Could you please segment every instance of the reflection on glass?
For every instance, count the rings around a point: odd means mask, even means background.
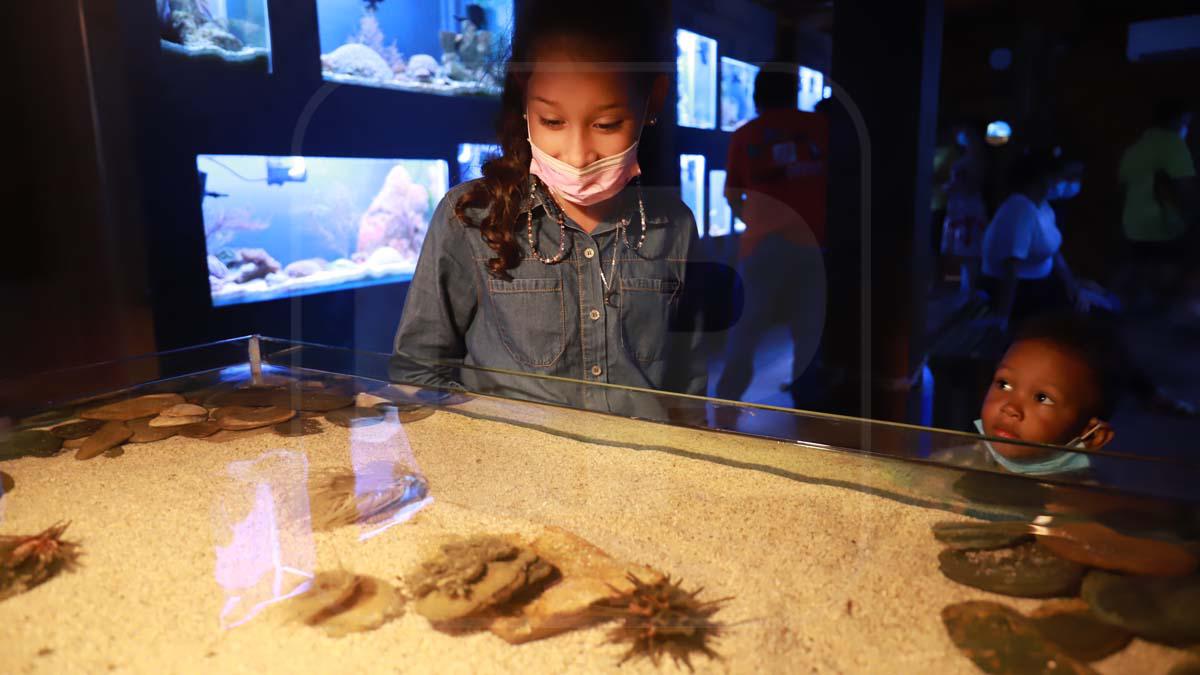
[[[384,1],[380,0],[317,0],[317,13],[322,73],[326,80],[344,83],[445,95],[474,96],[499,96],[501,78],[499,69],[511,31],[513,16],[513,0],[477,0],[467,3],[460,0]]]
[[[448,188],[448,163],[443,160],[402,160],[350,158],[199,155],[196,160],[199,174],[211,296],[214,306],[251,302],[407,280],[411,278],[434,209]]]
[[[704,233],[705,197],[704,191],[705,159],[703,155],[686,155],[680,155],[680,178],[682,198],[685,203],[692,211],[695,218],[699,236],[703,237]]]
[[[270,39],[266,0],[155,0],[160,36],[160,43],[164,54],[192,59],[216,60],[261,69],[270,69]]]
[[[682,29],[676,31],[677,53],[677,122],[680,126],[704,129],[716,129],[716,88],[717,42],[713,39]]]
[[[461,143],[458,145],[457,160],[459,171],[459,182],[465,182],[482,177],[482,167],[485,162],[500,155],[503,150],[497,144]]]
[[[316,560],[309,516],[307,485],[307,459],[304,453],[276,450],[253,460],[234,462],[227,466],[228,488],[214,507],[214,538],[216,543],[215,579],[224,591],[226,599],[220,615],[221,626],[230,628],[247,622],[269,605],[302,592],[306,582],[312,578]]]
[[[753,96],[755,79],[760,69],[756,66],[728,57],[721,57],[721,129],[725,131],[733,131],[754,117],[756,113]]]
[[[799,109],[809,112],[814,112],[817,104],[824,98],[828,98],[830,94],[824,83],[824,76],[822,72],[803,66],[799,66],[799,86],[797,104]]]
[[[1012,132],[1011,127],[1006,121],[999,120],[988,123],[986,130],[986,141],[989,145],[996,146],[1000,146],[1004,145],[1010,140]]]
[[[709,172],[709,235],[715,237],[728,235],[732,232],[744,232],[746,227],[740,218],[734,219],[730,205],[724,194],[727,171],[723,170],[714,170]]]

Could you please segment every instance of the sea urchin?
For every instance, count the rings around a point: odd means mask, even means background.
[[[593,604],[591,610],[598,618],[615,619],[620,623],[609,633],[609,642],[630,644],[629,648],[620,661],[621,665],[634,656],[649,657],[657,668],[663,654],[669,655],[677,665],[681,662],[691,670],[690,653],[699,652],[710,658],[720,658],[710,645],[710,640],[720,637],[725,627],[722,623],[712,621],[712,617],[730,597],[704,601],[697,599],[703,587],[690,592],[683,590],[681,581],[672,582],[669,576],[655,583],[645,583],[630,573],[627,577],[633,586],[632,590]]]

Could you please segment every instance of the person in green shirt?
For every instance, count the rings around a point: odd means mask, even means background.
[[[1119,167],[1119,178],[1124,190],[1122,224],[1128,252],[1125,278],[1135,295],[1163,300],[1177,291],[1186,266],[1190,248],[1184,245],[1189,235],[1189,223],[1195,219],[1197,191],[1195,182],[1196,170],[1186,140],[1192,114],[1184,101],[1165,101],[1155,107],[1153,125],[1123,154]]]
[[[1136,242],[1165,242],[1177,240],[1187,232],[1184,196],[1192,191],[1192,180],[1196,173],[1186,139],[1192,115],[1181,102],[1167,102],[1156,107],[1154,126],[1146,130],[1136,143],[1126,150],[1120,164],[1119,177],[1125,191],[1123,227],[1126,238]]]

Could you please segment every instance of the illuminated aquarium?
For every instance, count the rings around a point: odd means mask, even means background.
[[[161,46],[164,54],[191,59],[217,60],[270,70],[270,39],[266,0],[156,0]]]
[[[442,160],[410,160],[346,158],[201,155],[197,157],[212,303],[217,306],[251,302],[410,280],[434,209],[448,189],[448,163]]]
[[[760,69],[756,66],[728,57],[721,57],[721,129],[725,131],[734,131],[756,115],[753,95],[755,79]]]
[[[457,160],[459,171],[459,182],[465,182],[482,177],[482,167],[485,162],[500,155],[502,151],[499,145],[491,144],[467,143],[458,144]]]
[[[716,89],[717,45],[716,40],[685,30],[676,31],[677,53],[677,121],[679,126],[706,129],[716,129]]]
[[[709,172],[709,236],[716,237],[728,235],[732,232],[740,233],[746,230],[745,223],[739,218],[735,219],[728,201],[724,194],[727,172],[723,170],[714,170]]]
[[[481,0],[471,3],[454,0],[392,0],[316,0],[322,71],[324,79],[335,82],[447,95],[499,96],[502,79],[502,58],[506,51],[513,18],[513,0]]]
[[[809,112],[814,112],[816,106],[821,100],[830,96],[830,88],[825,86],[823,72],[801,66],[799,70],[799,83],[797,104],[799,109]]]
[[[988,124],[986,128],[986,141],[989,145],[996,146],[1001,146],[1007,144],[1011,138],[1012,132],[1011,126],[1006,122],[999,119]]]
[[[680,179],[682,199],[694,214],[699,236],[704,237],[704,223],[705,195],[704,189],[705,159],[704,155],[693,155],[685,154],[680,156]]]

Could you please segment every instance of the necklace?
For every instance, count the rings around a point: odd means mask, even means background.
[[[528,211],[527,224],[527,239],[531,250],[537,259],[544,264],[550,265],[559,263],[563,258],[565,250],[565,218],[562,210],[550,194],[550,202],[555,204],[552,210],[543,198],[539,189],[542,184],[536,177],[531,175],[533,191],[539,202],[554,215],[560,230],[558,253],[552,257],[544,257],[537,247],[534,233],[532,208]],[[639,214],[641,222],[641,232],[636,245],[631,244],[627,236],[628,227],[631,217],[627,216],[617,223],[618,234],[626,248],[636,253],[643,247],[647,234],[647,223],[640,178],[635,181]],[[609,274],[605,276],[601,262],[600,274],[606,298],[611,295],[610,286],[616,277],[615,273],[618,254],[616,247],[614,247]]]

